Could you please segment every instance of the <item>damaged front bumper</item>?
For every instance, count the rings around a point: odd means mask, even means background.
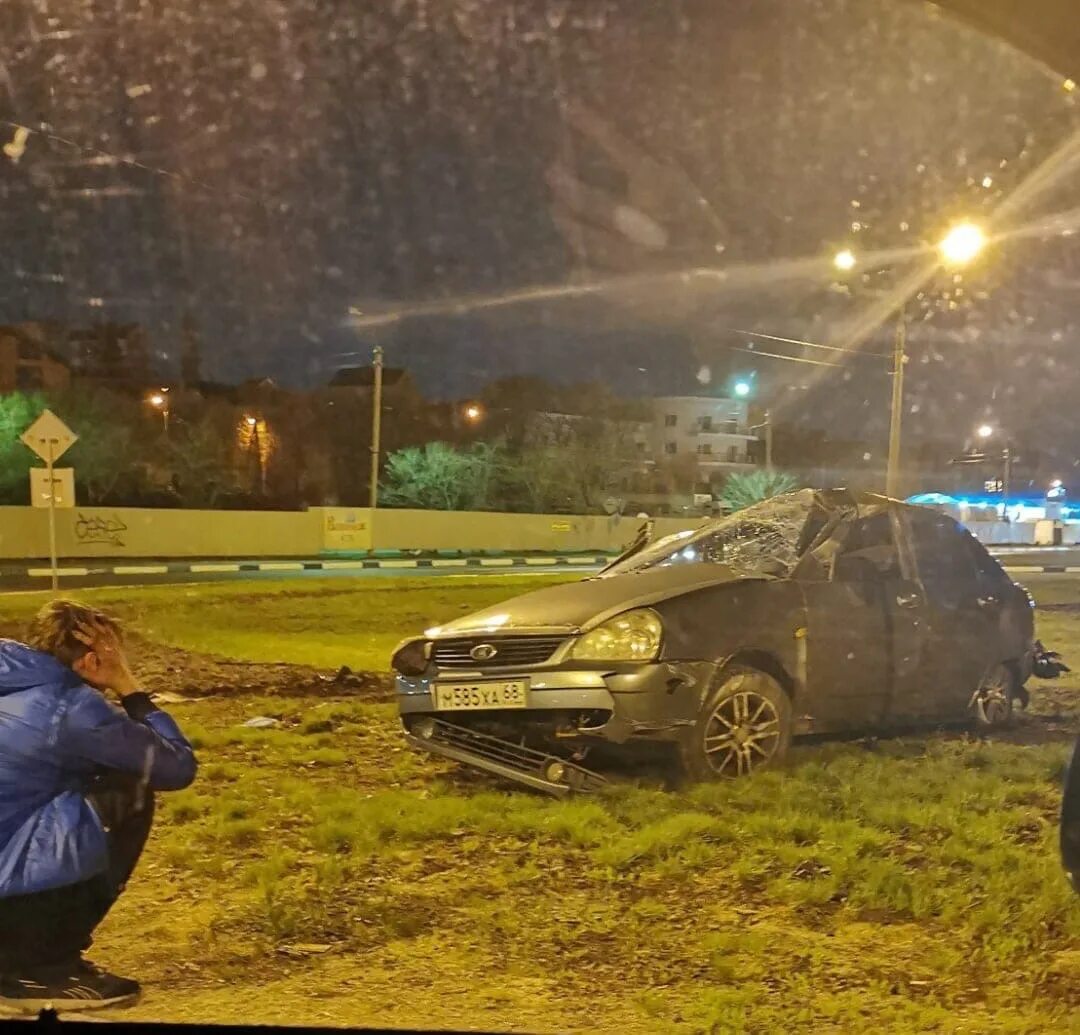
[[[659,662],[621,668],[617,671],[553,669],[407,677],[397,678],[397,701],[403,725],[412,746],[556,795],[597,788],[604,781],[576,763],[590,743],[617,745],[643,741],[675,741],[694,725],[716,668],[709,662]],[[509,709],[438,710],[435,689],[439,681],[480,684],[523,681],[527,684],[525,707]]]
[[[608,783],[604,778],[567,759],[429,716],[414,723],[406,738],[410,745],[437,755],[562,798],[575,792],[584,793],[599,791]]]

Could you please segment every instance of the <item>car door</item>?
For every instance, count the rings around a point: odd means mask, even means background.
[[[917,683],[910,698],[904,704],[905,712],[913,719],[945,719],[963,716],[986,671],[997,659],[992,656],[993,624],[989,608],[980,603],[979,578],[970,535],[951,518],[930,511],[904,515],[922,595],[918,606],[925,626]]]
[[[898,604],[912,588],[898,544],[897,527],[890,512],[886,510],[852,522],[843,531],[843,540],[827,567],[826,578],[808,580],[803,584],[807,608],[807,683],[816,726],[830,729],[871,728],[888,720],[898,675],[901,680],[918,664],[918,613]]]

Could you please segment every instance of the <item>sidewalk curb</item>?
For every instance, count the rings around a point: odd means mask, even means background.
[[[201,561],[189,563],[125,564],[102,566],[75,566],[57,567],[57,577],[122,576],[147,576],[173,574],[223,574],[243,572],[264,572],[337,571],[383,569],[415,569],[420,570],[458,568],[465,569],[527,569],[533,567],[577,567],[603,565],[613,560],[610,555],[584,555],[558,556],[439,558],[409,558],[303,561],[261,561],[221,562]],[[0,568],[0,579],[50,578],[52,573],[50,566]]]

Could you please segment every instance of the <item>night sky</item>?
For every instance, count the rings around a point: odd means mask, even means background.
[[[745,329],[825,343],[903,272],[898,265],[838,282],[824,270],[781,277],[783,260],[925,245],[961,216],[985,217],[1078,126],[1076,99],[1043,67],[917,4],[840,0],[603,0],[484,2],[477,0],[169,0],[7,0],[0,10],[0,107],[4,120],[46,130],[20,141],[13,126],[0,127],[9,149],[0,159],[2,319],[132,320],[149,326],[157,348],[175,362],[183,313],[191,312],[204,336],[208,374],[228,379],[267,373],[288,384],[317,384],[378,342],[433,395],[468,395],[493,376],[534,372],[568,381],[600,379],[627,393],[721,386],[735,371],[757,371],[759,393],[789,418],[811,421],[845,435],[880,436],[889,386],[882,360],[755,340],[757,349],[841,363],[837,368],[753,358]],[[987,415],[1071,464],[1080,442],[1072,417],[1080,275],[1075,239],[1054,232],[1004,240],[958,281],[941,275],[911,304],[910,431],[916,438],[963,437]],[[634,276],[631,286],[578,298],[408,316],[410,305],[494,296],[535,286],[584,285],[611,275]],[[1080,206],[1075,175],[1065,175],[1003,229]],[[642,248],[611,231],[613,205],[633,201],[663,232]],[[566,112],[573,108],[626,143],[641,171],[662,170],[639,181]],[[735,270],[749,263],[753,276],[671,278],[672,270]],[[863,345],[866,353],[887,351],[891,325]]]

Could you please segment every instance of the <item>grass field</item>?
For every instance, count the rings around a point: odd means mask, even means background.
[[[203,769],[193,789],[161,798],[161,820],[139,875],[99,935],[96,959],[145,979],[148,995],[130,1017],[166,1020],[415,1026],[526,1031],[845,1031],[1080,1032],[1080,905],[1060,873],[1056,843],[1061,771],[1080,712],[1080,679],[1067,677],[1051,691],[1033,687],[1033,711],[1014,736],[987,743],[956,734],[796,748],[786,768],[748,780],[666,791],[639,780],[599,797],[562,803],[503,789],[402,748],[391,705],[352,698],[230,695],[177,705],[173,711],[199,746]],[[539,579],[229,584],[86,593],[120,611],[140,637],[184,650],[327,667],[383,668],[389,648],[404,634],[537,584]],[[1040,615],[1046,641],[1080,658],[1080,607]],[[9,628],[40,602],[31,594],[0,598],[0,623]],[[1078,601],[1076,585],[1062,580],[1039,589],[1040,602],[1061,606]],[[244,729],[239,724],[255,714],[279,719],[274,729]]]

